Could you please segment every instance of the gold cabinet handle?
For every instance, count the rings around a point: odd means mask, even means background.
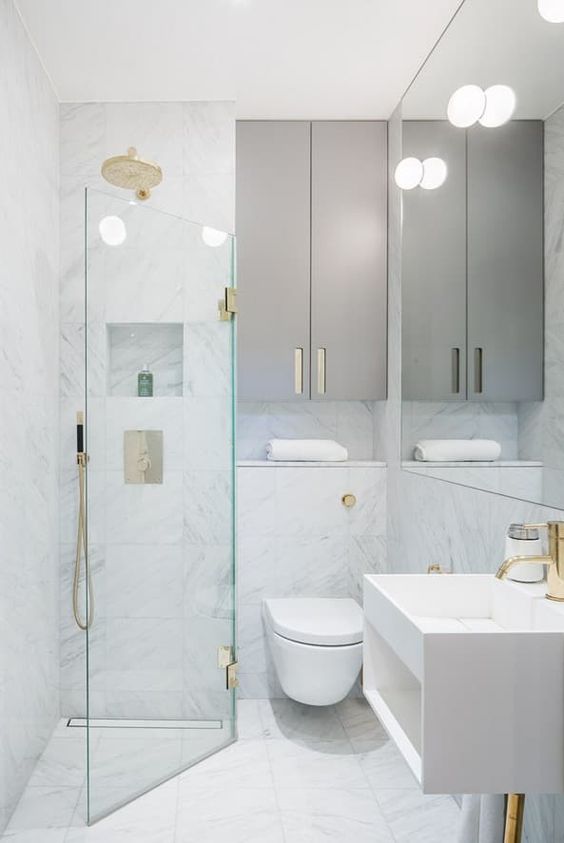
[[[326,348],[318,348],[317,353],[317,390],[318,394],[326,394]]]
[[[455,394],[459,393],[460,389],[460,348],[454,346],[451,350],[451,391]]]
[[[483,392],[483,348],[477,346],[474,350],[474,389],[475,393],[480,394]]]
[[[303,348],[297,346],[294,350],[294,391],[296,395],[303,394]]]

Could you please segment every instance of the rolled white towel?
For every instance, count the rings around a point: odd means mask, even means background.
[[[414,449],[414,459],[421,461],[453,462],[464,461],[494,461],[500,458],[501,452],[501,446],[496,440],[476,439],[428,439],[417,442]]]
[[[278,461],[346,461],[348,457],[348,450],[333,440],[309,439],[272,439],[266,444],[267,460]]]
[[[464,795],[457,837],[457,843],[498,843],[503,839],[504,821],[504,796],[500,794],[487,794],[481,795],[475,794],[473,795]]]

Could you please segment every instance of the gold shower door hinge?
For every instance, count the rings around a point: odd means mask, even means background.
[[[235,660],[233,647],[229,645],[223,645],[218,648],[218,667],[221,669],[225,669],[226,675],[226,689],[231,690],[239,686],[239,681],[237,675],[238,668],[239,666],[237,661]]]
[[[230,287],[226,287],[224,290],[224,297],[218,301],[219,321],[229,321],[238,313],[237,300],[237,292],[236,288]]]

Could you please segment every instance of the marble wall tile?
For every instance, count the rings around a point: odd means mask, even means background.
[[[0,626],[3,645],[0,660],[0,697],[3,706],[0,727],[0,835],[11,815],[58,716],[58,608],[56,595],[58,524],[57,485],[59,344],[58,287],[59,242],[58,195],[59,182],[58,161],[58,103],[12,0],[0,3],[0,51],[3,71],[0,80],[0,156],[4,163],[0,239],[2,270],[0,274],[0,374],[3,390],[0,429],[2,569],[0,588]]]
[[[238,562],[241,696],[249,698],[282,696],[267,646],[262,611],[262,601],[269,597],[316,596],[361,598],[363,573],[385,569],[386,554],[386,468],[373,466],[291,467],[270,465],[261,467],[240,466],[238,470]],[[342,504],[341,497],[346,491],[357,495],[357,505],[348,511]]]

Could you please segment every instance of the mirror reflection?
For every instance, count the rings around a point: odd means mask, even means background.
[[[402,158],[395,170],[395,181],[402,190],[402,461],[405,469],[555,507],[564,507],[564,260],[562,242],[564,223],[564,23],[564,4],[516,0],[466,0],[402,101]]]

